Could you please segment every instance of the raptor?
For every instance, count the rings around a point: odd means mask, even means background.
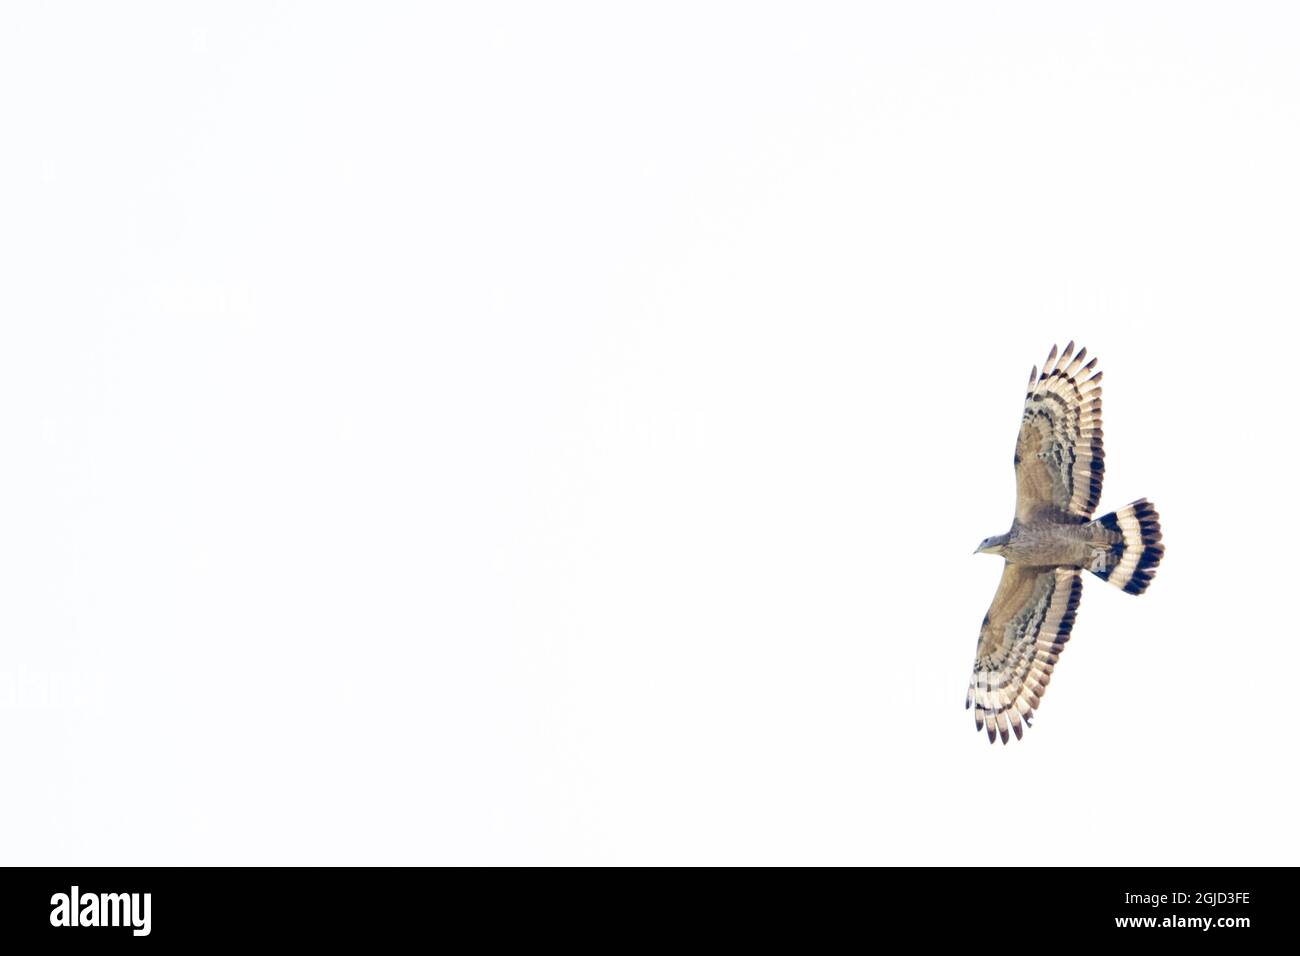
[[[1054,345],[1041,371],[1032,369],[1014,459],[1017,484],[1016,512],[1009,532],[982,540],[976,552],[1002,556],[1005,563],[999,586],[981,628],[965,706],[974,709],[976,728],[986,730],[990,743],[1014,733],[1018,740],[1036,712],[1073,626],[1082,590],[1081,574],[1084,569],[1133,595],[1145,592],[1164,553],[1158,513],[1145,498],[1094,520],[1092,516],[1100,498],[1104,468],[1101,410],[1101,372],[1072,341],[1059,353]]]

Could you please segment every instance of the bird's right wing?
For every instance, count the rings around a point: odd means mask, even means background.
[[[1007,563],[992,604],[982,624],[966,705],[975,708],[976,729],[986,729],[991,744],[999,734],[1005,745],[1011,729],[1019,740],[1039,704],[1073,624],[1082,589],[1079,568],[1036,569]]]

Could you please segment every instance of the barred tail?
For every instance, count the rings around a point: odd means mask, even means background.
[[[1164,553],[1164,546],[1160,543],[1162,536],[1158,514],[1151,503],[1145,499],[1140,499],[1119,510],[1096,519],[1093,525],[1118,534],[1120,539],[1111,544],[1089,570],[1130,594],[1141,594],[1147,588]]]

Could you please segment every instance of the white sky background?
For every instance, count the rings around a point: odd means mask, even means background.
[[[6,864],[515,863],[1296,864],[1296,376],[1300,290],[1300,14],[1283,4],[411,5],[158,5],[10,6],[0,22],[0,456],[0,856]],[[1026,740],[991,749],[963,707],[974,644],[1002,562],[970,551],[1012,518],[1012,450],[1028,368],[1071,336],[1100,357],[1105,373],[1106,511],[1145,494],[1160,508],[1169,552],[1148,594],[1135,600],[1089,575],[1073,639]]]

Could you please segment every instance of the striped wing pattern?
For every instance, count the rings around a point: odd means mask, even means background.
[[[1035,367],[1031,374],[1015,456],[1017,480],[1016,519],[1022,523],[1049,521],[1080,523],[1089,519],[1100,497],[1104,467],[1101,412],[1101,371],[1092,372],[1098,362],[1095,358],[1085,364],[1086,348],[1075,354],[1073,341],[1059,355],[1054,345],[1040,375]]]
[[[1019,740],[1039,705],[1074,622],[1082,590],[1081,571],[1075,568],[1028,568],[1007,563],[997,593],[982,626],[966,704],[968,710],[974,706],[976,729],[986,729],[991,744],[1000,736],[1004,745],[1012,731]]]

